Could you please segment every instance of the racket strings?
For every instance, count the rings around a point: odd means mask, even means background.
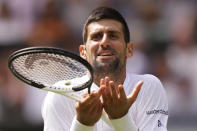
[[[77,78],[80,78],[87,75],[89,73],[85,66],[80,63],[72,58],[57,54],[49,53],[37,53],[33,54],[28,54],[21,56],[17,58],[13,61],[13,67],[20,75],[25,77],[26,79],[31,80],[37,83],[40,83],[51,86],[52,85],[59,81],[64,80],[69,80]],[[83,79],[83,83],[85,83],[84,81]]]

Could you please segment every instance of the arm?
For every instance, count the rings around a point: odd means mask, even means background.
[[[93,126],[101,117],[103,108],[102,104],[100,100],[101,93],[101,89],[97,90],[99,91],[94,91],[90,93],[92,94],[86,94],[85,99],[79,102],[77,102],[76,107],[76,119],[81,123],[88,126]]]
[[[46,95],[46,96],[43,103],[42,108],[42,115],[44,122],[44,131],[69,131],[70,129],[71,124],[75,114],[75,110],[74,105],[75,107],[75,101],[72,100],[63,96],[50,92]]]
[[[49,92],[45,98],[45,99],[42,106],[42,116],[44,120],[44,131],[85,131],[83,130],[89,131],[93,131],[94,124],[100,116],[99,115],[102,113],[97,112],[96,114],[98,113],[98,116],[95,115],[92,115],[90,119],[88,115],[89,114],[81,114],[85,116],[77,116],[81,118],[79,119],[80,118],[77,119],[76,111],[75,110],[75,106],[76,102],[69,98],[50,92]],[[82,109],[82,112],[85,111],[90,114],[94,112],[88,112],[90,111],[95,111],[94,108],[85,109],[84,106],[85,102],[85,100],[79,103],[83,105],[79,107],[77,107],[78,113],[81,108],[81,107],[84,108],[84,110]],[[94,93],[91,97],[97,98],[96,97],[96,93]],[[90,96],[86,99],[90,100]],[[92,123],[87,123],[85,122],[90,122]],[[90,106],[91,105],[87,106],[90,107]],[[86,121],[89,120],[91,121]]]
[[[71,131],[84,131],[84,130],[88,131],[92,131],[95,123],[101,118],[103,108],[102,104],[100,100],[101,93],[101,89],[97,90],[99,91],[94,91],[89,95],[90,94],[86,94],[85,99],[79,102],[77,102],[76,107],[76,116],[73,121],[71,128]]]
[[[136,100],[135,107],[135,111],[132,113],[136,114],[136,118],[135,119],[137,127],[139,127],[140,131],[167,131],[167,127],[168,111],[168,103],[166,93],[164,88],[159,79],[154,76],[150,75],[145,75],[144,85],[138,96],[138,99]]]
[[[80,107],[77,107],[77,116],[76,113],[76,109],[75,111],[76,106],[76,102],[73,100],[64,96],[55,93],[49,92],[45,98],[45,99],[42,106],[42,116],[44,120],[44,131],[70,131],[68,130],[75,131],[81,131],[85,130],[89,131],[93,130],[93,126],[95,122],[99,119],[101,114],[102,108],[101,104],[100,105],[95,102],[93,102],[94,100],[101,103],[99,100],[99,92],[94,92],[81,102],[77,102],[78,106],[80,105]],[[86,105],[87,103],[85,102],[90,102],[90,105]],[[101,107],[96,110],[95,109],[93,109],[98,107],[96,106]],[[89,114],[83,114],[84,111]],[[92,108],[90,108],[86,109],[86,108],[91,106]],[[95,104],[93,107],[91,103]],[[90,112],[92,111],[97,111],[95,112]],[[92,113],[96,115],[94,115],[90,114]],[[85,122],[90,122],[92,123],[87,123]],[[87,121],[87,120],[91,120],[92,121]],[[83,113],[78,113],[81,112]]]

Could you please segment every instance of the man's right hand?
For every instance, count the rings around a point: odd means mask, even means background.
[[[83,124],[88,126],[92,126],[100,119],[102,114],[103,106],[100,99],[101,93],[101,89],[100,89],[96,91],[94,91],[90,94],[85,95],[84,98],[85,96],[84,100],[83,100],[79,102],[77,102],[76,107],[76,113],[77,117],[76,117],[79,122]]]

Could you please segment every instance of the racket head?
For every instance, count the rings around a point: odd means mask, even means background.
[[[74,75],[79,74],[77,77],[82,77],[80,76],[88,75],[88,80],[79,86],[72,87],[73,92],[74,91],[79,91],[88,88],[88,93],[90,93],[90,88],[93,81],[93,70],[90,64],[85,60],[79,56],[75,54],[65,50],[59,48],[49,47],[28,47],[30,48],[26,48],[13,52],[10,56],[8,60],[8,66],[11,72],[19,79],[27,84],[28,84],[37,88],[43,89],[47,86],[51,86],[57,82],[63,80],[68,79],[68,77],[71,79],[69,75],[70,71],[71,72],[76,74],[72,74],[74,79]],[[36,71],[37,75],[39,75],[39,72],[35,70],[40,68],[42,68],[40,71],[40,81],[39,79],[35,80],[35,74],[31,76],[30,74],[32,74]],[[49,80],[48,80],[43,77],[48,77]],[[48,74],[43,71],[47,71],[48,69]],[[53,76],[57,78],[54,80]],[[67,72],[63,71],[67,69]],[[59,67],[56,67],[56,63],[57,65]],[[34,70],[32,69],[37,68]],[[43,81],[41,80],[44,79]]]

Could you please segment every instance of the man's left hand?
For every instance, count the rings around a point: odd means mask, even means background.
[[[102,88],[102,90],[103,106],[105,111],[108,115],[110,119],[117,119],[122,117],[127,114],[128,111],[132,105],[135,101],[137,97],[143,83],[142,81],[139,81],[136,85],[132,93],[127,97],[124,90],[123,85],[121,85],[115,86],[115,85],[114,81],[110,81],[109,77],[105,77],[104,79],[101,79],[100,84],[100,88]]]

